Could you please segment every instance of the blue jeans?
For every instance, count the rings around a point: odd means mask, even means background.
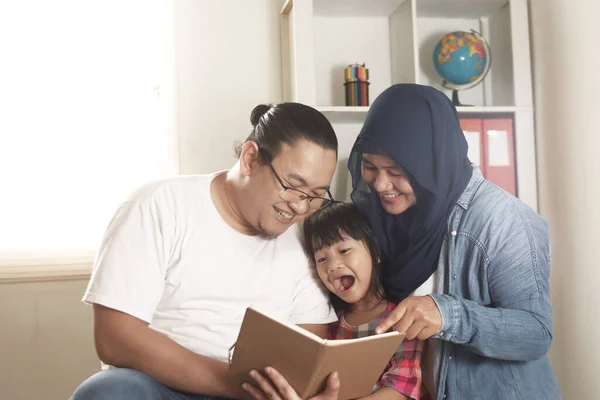
[[[145,374],[135,370],[122,368],[112,368],[97,373],[86,380],[80,385],[72,396],[71,400],[217,400],[217,397],[185,393],[170,389],[161,384],[151,377]]]

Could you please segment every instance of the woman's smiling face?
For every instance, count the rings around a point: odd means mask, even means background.
[[[387,213],[395,215],[401,214],[416,204],[416,197],[408,177],[402,169],[394,161],[383,155],[371,154],[362,154],[362,176],[364,181],[374,189],[379,196],[382,206]]]

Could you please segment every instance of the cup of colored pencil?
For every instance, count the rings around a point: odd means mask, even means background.
[[[364,63],[360,65],[356,63],[349,65],[345,69],[345,80],[344,84],[345,88],[345,100],[346,106],[368,106],[369,104],[368,82],[369,76],[369,70],[366,68]]]

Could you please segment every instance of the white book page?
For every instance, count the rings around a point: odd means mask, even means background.
[[[393,337],[395,336],[400,337],[400,336],[404,337],[405,334],[395,331],[384,333],[383,334],[375,335],[359,338],[350,339],[332,340],[326,340],[325,343],[328,346],[340,346],[345,345],[351,342],[358,342],[356,341],[363,342],[374,341],[384,337]]]

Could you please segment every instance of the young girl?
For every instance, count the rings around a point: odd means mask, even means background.
[[[379,270],[380,250],[375,236],[366,218],[353,204],[335,202],[305,219],[304,226],[305,249],[311,261],[316,267],[319,277],[330,292],[331,301],[339,316],[339,321],[331,324],[329,331],[329,339],[349,339],[373,335],[379,323],[397,305],[387,300],[379,279]],[[419,399],[422,380],[420,363],[423,349],[423,342],[418,340],[404,340],[386,367],[369,397],[371,399],[388,399],[392,400]]]

